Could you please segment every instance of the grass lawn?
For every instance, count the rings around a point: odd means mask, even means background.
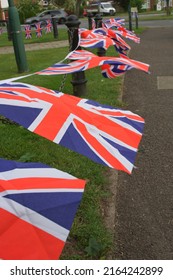
[[[139,21],[142,20],[140,21],[145,21],[149,20],[147,21],[154,20],[173,20],[173,15],[166,16],[168,15],[165,14],[159,14],[155,15],[149,14],[147,15],[146,13],[146,18],[144,13],[144,15],[140,17],[140,13],[139,15]]]
[[[32,29],[32,37],[31,39],[27,39],[26,40],[24,31],[22,32],[24,44],[39,43],[49,42],[57,40],[59,41],[63,40],[67,40],[68,39],[67,28],[66,27],[62,28],[59,28],[58,31],[58,37],[59,38],[55,39],[53,33],[54,32],[48,33],[46,35],[45,30],[43,30],[42,35],[42,37],[38,38],[37,39],[35,31],[36,30]],[[4,32],[0,35],[0,47],[8,46],[12,46],[13,42],[8,40],[8,34]]]
[[[18,161],[24,161],[41,162],[71,174],[79,178],[87,180],[87,183],[83,198],[74,221],[69,237],[62,255],[60,259],[106,259],[107,254],[112,246],[113,239],[110,232],[105,227],[103,213],[103,205],[108,202],[110,195],[108,188],[108,178],[106,175],[109,169],[93,162],[85,157],[60,146],[30,132],[18,125],[0,121],[0,157]],[[101,103],[109,104],[114,106],[119,105],[118,98],[121,89],[122,79],[120,78],[110,80],[102,77],[99,67],[85,72],[87,80],[87,98],[95,100]],[[29,68],[29,74],[42,69],[50,65],[63,59],[68,54],[68,48],[58,48],[60,49],[42,50],[31,52],[27,52],[27,57]],[[62,76],[41,76],[35,75],[21,80],[20,81],[53,89],[59,89],[62,81]],[[12,77],[19,76],[13,54],[0,55],[0,74],[1,80]],[[65,93],[72,94],[71,75],[68,74],[63,91]],[[115,50],[111,47],[107,55],[115,55]]]

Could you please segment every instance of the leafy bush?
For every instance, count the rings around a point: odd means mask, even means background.
[[[20,0],[17,4],[16,6],[18,10],[20,19],[21,24],[22,23],[26,20],[24,19],[34,16],[39,12],[40,12],[40,7],[39,2],[38,0],[34,1],[28,0]]]
[[[144,1],[142,0],[131,0],[131,7],[137,7],[139,13],[141,11],[142,5]]]
[[[120,0],[120,6],[126,11],[128,11],[129,5],[129,3],[131,7],[136,7],[138,8],[138,12],[140,12],[142,7],[142,5],[144,2],[144,0]]]

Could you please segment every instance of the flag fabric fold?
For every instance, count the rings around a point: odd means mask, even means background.
[[[44,260],[58,259],[60,256],[71,228],[76,212],[82,198],[85,185],[85,181],[76,178],[69,174],[40,163],[25,163],[2,159],[0,159],[0,247],[0,258],[7,260]]]
[[[56,143],[66,147],[78,153],[83,155],[96,162],[109,167],[124,171],[130,174],[133,168],[137,151],[142,135],[144,123],[144,119],[137,115],[129,111],[101,104],[91,100],[80,98],[40,87],[22,83],[3,83],[1,80],[0,89],[0,114],[18,123],[29,130]]]

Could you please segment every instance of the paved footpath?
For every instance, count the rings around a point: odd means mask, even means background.
[[[141,260],[145,259],[152,260],[164,259],[173,260],[173,28],[152,28],[145,31],[141,36],[141,45],[131,44],[132,48],[130,53],[130,57],[150,64],[151,75],[147,75],[141,71],[133,70],[129,71],[125,76],[123,97],[123,101],[127,104],[128,109],[144,117],[145,123],[144,135],[138,153],[136,163],[137,169],[134,170],[131,176],[119,172],[118,179],[118,185],[116,199],[116,218],[114,259],[121,259],[125,260],[136,259]]]

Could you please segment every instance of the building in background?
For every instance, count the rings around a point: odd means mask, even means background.
[[[7,8],[8,8],[8,0],[0,0],[0,6],[2,9]]]
[[[49,5],[49,1],[47,0],[41,0],[39,3],[41,6],[46,7]]]
[[[142,6],[142,9],[149,10],[155,10],[160,11],[166,8],[166,0],[144,0],[144,2]],[[172,7],[173,5],[173,0],[169,0],[169,7]]]
[[[6,20],[8,16],[8,11],[7,13],[8,5],[8,0],[0,0],[0,20]]]

